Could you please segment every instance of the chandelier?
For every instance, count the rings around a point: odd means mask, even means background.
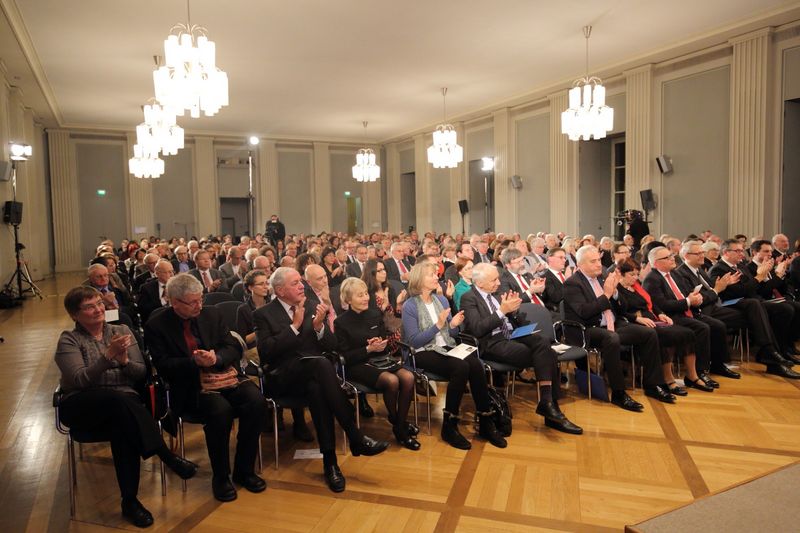
[[[158,157],[158,151],[153,152],[150,147],[145,147],[139,144],[135,144],[133,148],[134,150],[134,157],[129,160],[129,172],[138,178],[159,178],[164,172],[164,160]]]
[[[352,168],[352,174],[354,179],[359,182],[375,182],[380,176],[380,167],[376,163],[376,154],[371,148],[363,148],[358,150],[356,157],[356,163]],[[366,138],[367,121],[363,121],[364,133]]]
[[[173,26],[168,37],[164,42],[165,64],[157,68],[153,73],[155,96],[162,106],[173,110],[180,117],[188,110],[193,118],[200,117],[200,110],[207,116],[213,116],[224,106],[228,106],[228,81],[227,74],[215,65],[215,43],[209,40],[204,27],[191,24],[189,4],[187,0],[187,23]]]
[[[138,125],[136,129],[137,139],[137,144],[142,145],[146,152],[161,153],[166,156],[177,154],[178,150],[184,148],[184,130],[176,122],[176,115],[168,109],[157,103],[153,102],[143,106],[144,116],[144,122]]]
[[[450,124],[446,122],[446,98],[447,88],[442,88],[443,102],[443,123],[437,125],[433,133],[433,144],[428,148],[427,152],[428,162],[432,164],[434,168],[456,168],[459,163],[463,161],[463,150],[461,146],[457,144],[457,134],[454,127]]]
[[[562,133],[568,135],[569,139],[574,141],[605,138],[607,132],[613,130],[613,109],[605,104],[605,89],[600,78],[589,75],[589,40],[592,28],[591,26],[584,26],[583,31],[586,41],[586,76],[575,81],[569,92],[569,108],[562,112],[561,120],[562,126]]]

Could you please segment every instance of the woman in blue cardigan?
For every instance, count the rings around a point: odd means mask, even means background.
[[[494,424],[485,373],[482,364],[473,352],[463,360],[446,354],[457,345],[455,338],[464,319],[463,311],[451,316],[448,300],[436,294],[438,279],[436,265],[428,263],[414,265],[410,273],[407,291],[410,297],[403,305],[402,315],[404,339],[415,351],[416,367],[441,375],[449,380],[445,402],[442,438],[453,447],[466,450],[471,448],[471,444],[458,430],[460,404],[468,381],[479,418],[479,435],[498,447],[503,448],[507,446],[506,441]]]

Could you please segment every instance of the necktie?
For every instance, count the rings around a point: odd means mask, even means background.
[[[697,270],[696,275],[700,280],[706,289],[713,290],[713,289],[710,285],[706,280],[704,276],[700,270]]]
[[[516,274],[524,291],[529,292],[532,302],[538,305],[543,305],[542,301],[539,298],[533,291],[529,291],[529,285],[525,281],[521,274]]]
[[[606,322],[606,326],[609,331],[615,331],[615,318],[613,312],[609,309],[602,312],[602,314]],[[589,278],[590,282],[595,294],[598,298],[604,294],[601,286],[596,278]]]
[[[198,345],[197,340],[191,330],[191,320],[183,320],[183,335],[190,355],[196,350],[198,349]]]
[[[672,291],[678,301],[685,300],[685,298],[668,272],[665,276]],[[684,313],[688,318],[693,318],[692,312],[688,308]]]
[[[212,282],[208,273],[208,271],[203,271],[202,274],[203,282],[206,288],[206,289],[210,289],[212,285]]]
[[[160,288],[160,300],[162,305],[164,305],[165,301],[165,287],[163,284]]]
[[[561,282],[563,283],[565,282],[565,278],[562,272],[558,272],[558,276]]]
[[[510,323],[505,315],[502,320],[501,332],[505,338],[509,338],[511,334],[512,328]],[[494,303],[491,294],[487,294],[486,299],[491,312],[494,314],[497,312],[497,307]]]
[[[398,267],[402,275],[403,274],[404,274],[408,272],[408,271],[404,264],[402,260],[398,260],[397,263],[398,263]]]

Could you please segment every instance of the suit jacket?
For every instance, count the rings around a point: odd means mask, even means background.
[[[329,296],[334,309],[336,317],[345,312],[343,310],[340,293],[341,286],[338,285],[333,287],[329,287]],[[306,297],[309,302],[313,302],[314,306],[318,305],[321,302],[318,296],[310,286],[306,285],[305,292]]]
[[[729,285],[718,295],[722,300],[726,300],[738,298],[759,298],[758,283],[754,278],[746,267],[740,267],[732,268],[720,258],[709,271],[709,276],[713,282],[712,287],[716,279],[728,273],[742,272],[739,282],[734,284]]]
[[[362,274],[362,269],[357,261],[353,261],[346,266],[345,270],[347,277],[352,277],[361,278]]]
[[[209,272],[212,281],[216,281],[218,279],[222,279],[223,283],[218,286],[216,290],[211,292],[219,291],[223,289],[227,289],[225,282],[224,284],[225,279],[223,275],[219,270],[210,267]],[[209,292],[206,288],[204,283],[199,268],[194,268],[187,273],[191,275],[203,284],[203,290],[204,294]]]
[[[324,352],[337,349],[336,339],[327,324],[324,328],[322,338],[318,339],[312,324],[315,306],[306,305],[304,319],[297,335],[291,328],[292,320],[277,298],[253,312],[253,317],[257,339],[258,353],[261,364],[268,367],[270,374],[278,378],[282,373],[287,372],[305,355],[320,355]]]
[[[464,311],[465,319],[465,332],[478,338],[480,350],[482,350],[497,342],[506,340],[504,336],[491,334],[497,328],[502,327],[503,320],[495,313],[491,311],[487,302],[474,285],[461,297],[460,310]],[[517,312],[506,316],[515,328],[528,323],[523,312]],[[499,303],[500,299],[495,296]]]
[[[172,258],[171,263],[173,265],[174,273],[176,274],[180,273],[180,263],[177,259],[173,259]],[[189,270],[196,268],[196,264],[191,259],[187,259],[187,263]]]
[[[390,256],[391,257],[384,258],[383,262],[387,273],[387,279],[392,280],[400,281],[405,282],[401,280],[401,274],[396,262],[394,258]],[[404,258],[403,263],[406,267],[409,272],[412,267],[408,260]]]
[[[767,300],[781,296],[791,296],[791,292],[785,279],[779,278],[775,273],[774,268],[771,270],[769,279],[760,282],[755,278],[757,273],[758,265],[752,261],[747,264],[746,268],[750,273],[758,286],[757,290],[759,295],[764,299]]]
[[[695,275],[687,264],[683,263],[673,271],[673,278],[677,275],[682,276],[688,286],[694,287],[701,284],[700,294],[703,298],[702,309],[717,305],[720,300],[718,294],[713,290],[714,284],[706,272],[702,268],[698,268],[698,275]],[[703,281],[711,288],[707,288]]]
[[[660,309],[671,318],[683,316],[687,309],[691,312],[693,316],[697,314],[699,310],[695,308],[689,308],[686,298],[691,292],[694,287],[687,286],[684,276],[670,274],[677,287],[685,298],[679,301],[667,281],[661,273],[654,269],[648,273],[643,283],[643,287],[650,295],[654,305]]]
[[[617,299],[609,299],[604,295],[597,297],[585,275],[578,270],[564,282],[563,289],[565,308],[565,318],[582,324],[588,327],[600,326],[602,314],[605,310],[611,310],[617,318],[624,316],[624,305]],[[597,280],[602,287],[606,276],[600,275]]]
[[[138,305],[139,312],[142,319],[142,323],[146,323],[150,315],[154,310],[164,306],[162,305],[159,292],[160,292],[158,280],[155,278],[148,281],[141,287]]]
[[[132,290],[134,294],[138,294],[142,286],[148,281],[155,278],[155,274],[148,271],[143,272],[135,277],[132,283]]]
[[[532,303],[532,300],[528,294],[522,291],[522,289],[515,275],[505,269],[499,271],[500,286],[497,292],[499,294],[503,294],[510,290],[513,291],[518,292],[524,304],[525,303]],[[534,276],[529,273],[523,273],[522,276],[526,283],[530,286],[533,282]],[[546,307],[547,305],[546,297],[547,299],[546,291],[541,294],[537,294],[538,297]]]
[[[248,270],[246,261],[240,261],[240,264],[238,276],[235,276],[233,270],[233,265],[229,262],[224,263],[219,269],[219,270],[223,275],[226,279],[236,278],[236,281],[243,279]]]
[[[200,387],[200,368],[194,363],[183,335],[183,321],[172,308],[165,308],[150,319],[145,326],[146,337],[154,363],[158,371],[170,384],[171,407],[179,414],[186,410],[196,409]],[[226,327],[221,314],[214,306],[203,307],[199,316],[193,320],[193,331],[201,349],[215,351],[218,361],[212,368],[218,370],[224,370],[238,362],[241,357],[241,346]]]
[[[546,281],[543,301],[548,308],[549,309],[554,312],[558,312],[560,304],[563,300],[563,284],[559,278],[548,269],[544,271],[544,277]]]

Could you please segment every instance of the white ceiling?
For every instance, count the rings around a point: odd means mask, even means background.
[[[178,120],[188,131],[239,134],[255,133],[271,137],[342,140],[362,138],[361,120],[368,120],[370,140],[392,139],[435,123],[441,119],[440,87],[448,86],[448,117],[462,115],[564,82],[584,73],[583,24],[592,23],[591,55],[592,73],[608,68],[612,72],[673,54],[677,44],[686,50],[712,45],[767,22],[777,24],[800,18],[800,3],[775,0],[406,0],[192,0],[192,22],[206,27],[217,46],[217,63],[229,76],[231,105],[212,118]],[[140,105],[152,96],[152,55],[162,54],[162,42],[172,25],[186,20],[186,3],[182,0],[0,0],[6,16],[0,22],[0,58],[5,62],[10,80],[25,89],[25,98],[48,126],[132,129],[141,119]],[[39,82],[19,49],[26,29],[32,44],[26,56],[42,66]],[[9,34],[8,19],[17,11],[24,26],[15,28],[17,40]],[[50,90],[56,109],[48,109],[44,95]]]

